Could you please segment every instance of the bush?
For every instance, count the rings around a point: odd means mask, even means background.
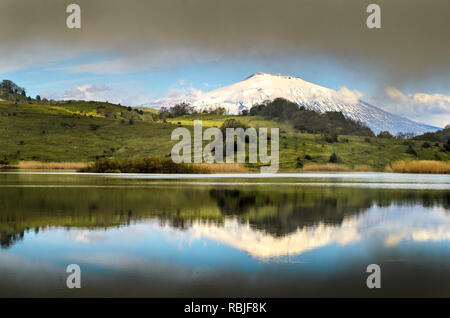
[[[165,107],[161,107],[160,111],[159,112],[159,118],[161,119],[172,118],[181,116],[194,113],[195,110],[194,107],[187,103],[183,102],[175,105],[169,108]]]
[[[303,164],[300,157],[297,157],[296,160],[296,167],[299,168],[303,168]]]
[[[221,126],[220,128],[221,132],[222,130],[223,136],[226,136],[226,128],[243,128],[244,130],[248,128],[245,124],[243,124],[239,121],[233,118],[229,119],[226,119]]]
[[[86,172],[109,173],[113,172],[130,173],[208,173],[208,170],[203,167],[193,165],[193,164],[182,163],[178,164],[173,162],[171,158],[144,157],[137,159],[112,159],[102,158],[91,164],[85,168],[80,169],[79,172]]]
[[[378,135],[377,134],[377,138],[393,139],[395,137],[388,131],[380,131]]]
[[[449,139],[446,144],[443,145],[443,150],[447,152],[450,152],[450,139]]]
[[[415,151],[411,145],[412,144],[409,144],[407,149],[406,152],[407,153],[412,155],[416,157],[418,156],[417,152]]]
[[[324,141],[329,143],[338,142],[338,135],[335,133],[330,133],[332,134],[328,134],[324,136]]]
[[[332,153],[332,154],[329,159],[329,162],[332,163],[337,163],[338,161],[338,155],[337,157],[336,153]]]
[[[9,161],[7,157],[5,156],[2,158],[0,158],[0,165],[8,165],[9,163]]]

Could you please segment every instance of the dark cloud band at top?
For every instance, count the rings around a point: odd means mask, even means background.
[[[156,47],[212,54],[225,58],[241,57],[250,54],[262,55],[279,54],[324,54],[347,63],[369,65],[382,71],[394,81],[400,81],[430,76],[450,77],[450,2],[446,0],[370,0],[162,0],[72,0],[82,7],[82,29],[73,31],[66,27],[66,6],[71,2],[54,0],[1,0],[0,5],[0,55],[17,50],[25,51],[38,45],[48,48],[63,47],[69,50],[106,50],[132,56],[142,56]],[[369,3],[378,3],[381,7],[382,29],[367,29],[365,22],[367,17],[366,8]],[[150,58],[155,58],[155,54],[150,54]]]

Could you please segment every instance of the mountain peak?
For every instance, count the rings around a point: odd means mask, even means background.
[[[347,89],[337,91],[305,81],[301,78],[287,75],[260,72],[253,74],[245,80],[207,92],[194,92],[194,94],[157,99],[148,106],[170,107],[181,102],[187,102],[199,110],[210,109],[224,107],[228,114],[237,114],[256,105],[279,98],[283,98],[317,112],[341,112],[344,116],[364,123],[376,133],[386,130],[394,134],[400,132],[410,132],[418,134],[435,130],[437,128],[414,122],[410,120],[387,112],[360,100],[360,96]]]
[[[300,78],[288,75],[286,75],[279,73],[271,74],[273,73],[261,72],[256,72],[258,73],[254,73],[245,79],[247,79],[259,77],[275,77],[279,78],[281,77],[287,79],[300,79]]]

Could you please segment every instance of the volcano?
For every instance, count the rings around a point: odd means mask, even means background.
[[[348,118],[362,122],[375,132],[388,131],[394,134],[401,132],[419,134],[429,131],[435,131],[440,128],[415,122],[406,118],[392,114],[361,100],[357,94],[345,88],[334,90],[305,81],[301,78],[277,74],[256,73],[242,81],[207,92],[197,92],[181,97],[167,97],[158,99],[151,103],[144,105],[154,107],[169,107],[182,102],[186,102],[192,105],[199,111],[221,107],[226,109],[227,114],[233,115],[238,114],[245,109],[249,109],[253,106],[279,98],[283,98],[317,112],[338,111]]]

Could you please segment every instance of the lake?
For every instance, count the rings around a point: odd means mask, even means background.
[[[373,173],[311,173],[263,175],[158,175],[0,172],[0,297],[92,297],[352,297],[450,297],[450,176]],[[79,264],[82,273],[80,289],[68,289],[66,267],[70,264]],[[379,264],[381,271],[381,288],[369,289],[366,284],[368,264]]]

